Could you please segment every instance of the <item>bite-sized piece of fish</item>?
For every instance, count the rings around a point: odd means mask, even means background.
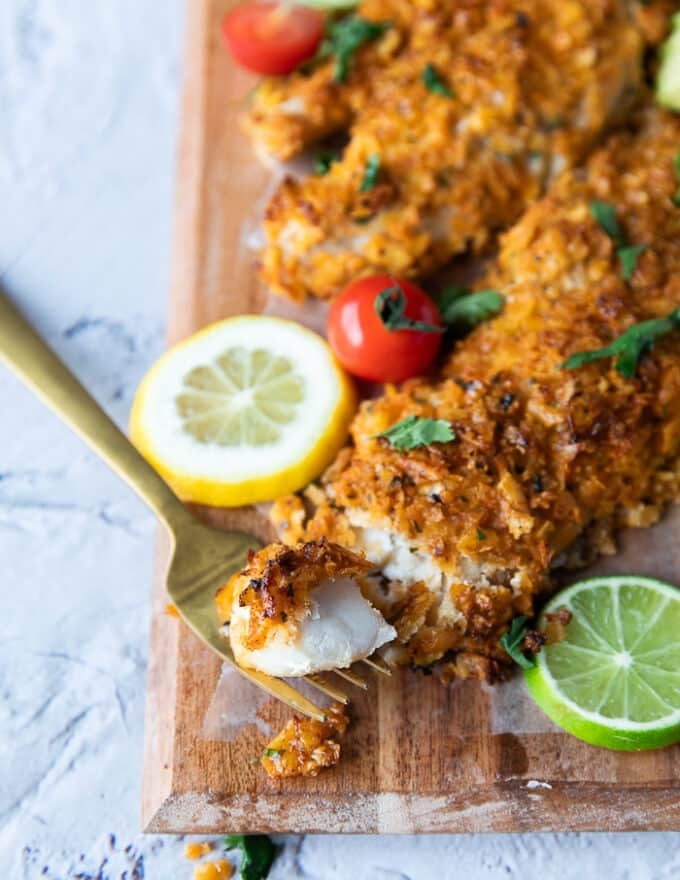
[[[273,543],[257,553],[251,553],[245,568],[233,577],[216,595],[217,608],[223,622],[229,622],[228,633],[235,658],[239,664],[276,676],[289,677],[349,666],[356,661],[368,657],[396,636],[396,632],[364,596],[366,579],[373,566],[363,558],[343,548],[322,540],[293,547]]]
[[[680,212],[675,164],[680,142],[680,118],[652,108],[643,115],[638,133],[618,133],[580,169],[564,175],[502,240],[497,266],[482,285],[500,290],[506,298],[505,310],[457,345],[439,382],[414,381],[363,404],[352,428],[353,447],[343,451],[312,498],[317,510],[303,528],[301,499],[276,505],[277,518],[305,540],[323,536],[364,554],[385,576],[368,596],[398,631],[399,641],[385,650],[398,663],[428,665],[447,657],[453,660],[446,674],[497,676],[508,658],[498,640],[514,616],[532,614],[536,595],[551,588],[551,571],[558,566],[581,564],[599,553],[613,553],[615,530],[622,526],[648,526],[658,519],[664,505],[680,495],[680,332],[675,330],[643,346],[635,377],[622,376],[611,357],[568,370],[563,362],[576,352],[600,350],[637,323],[667,316],[680,305]],[[452,441],[401,452],[378,435],[409,415],[446,420],[456,434]],[[616,214],[619,235],[612,237],[597,220],[596,202],[606,202]],[[645,246],[627,266],[621,247]]]
[[[274,291],[300,300],[309,294],[328,299],[359,275],[386,272],[408,277],[427,275],[460,253],[485,249],[494,231],[510,225],[556,174],[580,161],[609,125],[625,116],[641,89],[644,42],[627,0],[488,0],[462,3],[420,5],[389,63],[380,64],[366,87],[356,86],[347,100],[353,116],[349,144],[326,175],[284,180],[267,207],[264,223],[266,242],[260,261],[263,278]],[[334,112],[347,105],[338,98]],[[361,62],[370,67],[371,54]]]

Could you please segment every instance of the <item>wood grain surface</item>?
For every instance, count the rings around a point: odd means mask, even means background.
[[[242,729],[232,742],[204,737],[203,724],[220,675],[220,663],[179,621],[164,614],[166,602],[163,580],[168,548],[159,540],[151,633],[144,761],[143,826],[148,832],[404,832],[680,829],[680,747],[642,754],[613,753],[588,746],[544,723],[517,683],[496,691],[469,681],[447,688],[420,674],[401,670],[391,681],[372,679],[369,693],[356,692],[351,706],[352,722],[339,767],[314,779],[272,782],[253,761],[267,739],[254,725]],[[212,321],[232,314],[262,310],[266,299],[253,270],[253,256],[242,244],[242,230],[270,179],[239,130],[238,118],[253,80],[233,68],[220,42],[219,25],[229,0],[188,0],[182,131],[179,157],[175,257],[168,340],[173,343]],[[676,544],[680,519],[677,510],[655,529],[624,536],[623,552],[598,566],[600,571],[637,571],[680,581],[680,550]],[[232,512],[200,510],[196,513],[213,523],[245,525],[267,538],[267,523],[253,511]],[[261,718],[276,731],[288,719],[289,710],[271,701],[261,708]]]

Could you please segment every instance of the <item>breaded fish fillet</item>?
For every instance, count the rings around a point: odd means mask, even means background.
[[[402,644],[391,652],[397,662],[426,666],[446,657],[450,662],[446,674],[494,676],[507,658],[498,640],[514,616],[532,613],[535,595],[551,588],[551,569],[613,551],[613,531],[622,526],[647,526],[657,520],[664,505],[678,497],[680,484],[680,332],[669,332],[641,357],[635,378],[625,378],[607,358],[576,369],[559,368],[572,353],[603,348],[635,323],[666,316],[680,304],[680,214],[675,159],[680,149],[680,118],[649,109],[637,134],[620,133],[594,154],[584,168],[566,173],[502,240],[498,264],[483,285],[501,290],[507,301],[503,312],[457,345],[439,382],[414,381],[363,404],[352,428],[353,447],[345,449],[312,496],[318,508],[304,529],[300,520],[301,501],[289,499],[276,507],[275,516],[299,537],[326,537],[367,556],[385,577],[375,579],[371,600],[397,629]],[[403,452],[378,435],[408,415],[447,420],[455,432],[455,440]],[[614,206],[621,234],[629,243],[646,247],[626,282],[617,244],[593,217],[594,200]]]
[[[345,82],[336,82],[334,78],[334,62],[330,60],[289,76],[264,78],[253,95],[250,107],[244,119],[245,127],[262,156],[287,161],[327,136],[349,128],[354,119],[371,100],[372,86],[399,53],[413,46],[427,47],[432,31],[431,13],[454,8],[454,4],[435,0],[363,0],[358,13],[364,19],[374,22],[390,22],[390,28],[382,39],[369,41],[360,48]],[[635,22],[647,44],[653,46],[665,39],[671,14],[680,9],[680,0],[654,0],[653,4],[629,0]],[[447,36],[451,44],[461,44],[465,37],[485,26],[491,4],[477,0],[457,0]]]
[[[459,253],[484,249],[494,231],[510,225],[558,172],[580,161],[610,123],[623,117],[640,91],[644,40],[628,0],[463,0],[454,4],[421,0],[411,3],[373,0],[360,6],[361,15],[395,24],[361,49],[347,86],[331,83],[333,62],[306,78],[298,76],[296,89],[282,83],[293,123],[275,125],[267,136],[262,106],[276,85],[266,86],[251,115],[251,131],[282,156],[296,151],[307,141],[352,122],[348,146],[326,175],[284,180],[267,207],[265,221],[266,245],[261,256],[262,278],[276,291],[299,300],[309,293],[326,299],[359,275],[385,271],[410,278],[430,273]]]

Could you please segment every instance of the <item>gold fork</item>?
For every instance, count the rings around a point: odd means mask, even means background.
[[[193,516],[43,340],[0,290],[0,358],[19,376],[129,484],[156,514],[171,534],[172,550],[166,583],[169,596],[183,619],[212,650],[254,684],[301,713],[318,720],[326,720],[324,711],[283,680],[237,665],[227,640],[220,632],[214,602],[215,590],[243,566],[249,549],[259,548],[261,544],[255,536],[239,531],[218,530],[204,525]],[[331,698],[347,704],[349,700],[341,689],[321,675],[310,675],[305,680]],[[346,681],[365,689],[367,683],[352,670],[333,670]],[[362,661],[375,670],[390,675],[392,670],[378,656]]]

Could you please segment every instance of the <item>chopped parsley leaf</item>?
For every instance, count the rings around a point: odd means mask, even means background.
[[[595,200],[590,203],[590,212],[592,217],[614,242],[618,246],[622,246],[626,243],[618,223],[615,206],[609,203],[603,201]]]
[[[438,301],[438,305],[442,319],[447,324],[462,330],[468,330],[500,312],[504,303],[504,297],[498,292],[494,290],[484,290],[477,292],[472,292],[462,287],[449,287],[444,290]]]
[[[429,63],[424,68],[422,76],[423,82],[429,92],[450,98],[454,98],[454,92],[444,81],[433,64]]]
[[[520,616],[512,619],[509,631],[504,634],[500,639],[500,643],[513,660],[521,667],[525,669],[531,668],[535,666],[535,659],[526,656],[521,647],[524,640],[527,634],[528,628],[527,624],[528,618],[524,616]]]
[[[376,185],[381,163],[379,154],[371,154],[367,161],[362,183],[360,187],[360,192],[368,192]]]
[[[332,165],[340,159],[339,154],[331,151],[324,151],[319,153],[315,156],[314,163],[314,170],[315,174],[322,176],[328,173]]]
[[[575,369],[598,360],[611,357],[615,358],[615,369],[626,378],[633,378],[636,374],[639,358],[652,351],[657,339],[676,329],[680,329],[680,307],[675,309],[665,318],[654,319],[639,323],[630,327],[607,346],[597,350],[575,353],[560,365],[560,368]]]
[[[477,537],[479,541],[484,541],[486,538],[486,534],[479,528],[477,528]]]
[[[647,250],[647,245],[631,245],[626,238],[618,223],[615,206],[603,201],[595,200],[590,203],[590,213],[598,224],[612,240],[621,266],[622,277],[624,281],[629,282],[635,270],[639,256]]]
[[[381,322],[386,329],[391,332],[399,330],[414,330],[429,333],[443,333],[444,329],[438,326],[410,319],[405,314],[407,302],[404,292],[397,281],[393,279],[393,286],[384,289],[376,297],[374,303],[375,310]]]
[[[403,451],[407,451],[434,443],[446,443],[455,439],[455,434],[449,422],[440,419],[422,418],[414,415],[410,415],[377,436],[387,439],[394,448]]]
[[[240,877],[244,880],[265,880],[268,876],[276,854],[274,844],[267,835],[252,835],[232,834],[225,837],[225,846],[227,850],[240,849],[242,853],[240,868]]]
[[[628,245],[618,249],[617,254],[621,264],[622,276],[625,282],[630,280],[636,268],[638,257],[647,250],[647,245]]]
[[[364,19],[359,16],[348,16],[328,23],[325,38],[320,48],[318,57],[322,59],[331,56],[335,56],[335,65],[333,78],[336,83],[343,83],[347,81],[355,55],[359,48],[366,43],[376,40],[391,26],[389,22],[377,22]]]
[[[266,748],[262,752],[262,757],[270,757],[268,758],[276,757],[280,755],[285,753],[286,749]]]

